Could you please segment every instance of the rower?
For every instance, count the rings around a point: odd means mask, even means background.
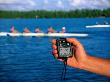
[[[26,26],[23,32],[24,33],[31,33],[31,32]]]
[[[62,27],[62,31],[59,32],[61,33],[65,33],[66,32],[66,28],[64,27]]]
[[[43,32],[39,29],[41,28],[36,28],[35,31],[35,33],[41,33]]]
[[[18,32],[13,25],[10,30],[10,33],[18,33]]]
[[[56,33],[56,31],[52,28],[54,27],[49,27],[48,29],[48,33]]]

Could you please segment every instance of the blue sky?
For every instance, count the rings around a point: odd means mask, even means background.
[[[24,11],[33,10],[42,10],[40,9],[47,10],[69,10],[82,9],[86,9],[84,8],[89,9],[103,9],[110,8],[110,0],[0,0],[0,10],[18,10],[22,11],[26,10]]]

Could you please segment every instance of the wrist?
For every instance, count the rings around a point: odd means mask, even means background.
[[[82,60],[79,64],[79,68],[81,69],[85,69],[84,70],[88,67],[90,62],[90,57],[92,56],[86,55],[87,56],[83,59]]]

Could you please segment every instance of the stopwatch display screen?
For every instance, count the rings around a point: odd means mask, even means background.
[[[68,57],[72,55],[71,50],[71,48],[69,47],[65,48],[61,47],[63,48],[59,48],[59,53],[60,57]]]

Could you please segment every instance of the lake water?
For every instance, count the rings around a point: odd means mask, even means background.
[[[55,59],[54,58],[51,53],[52,50],[51,45],[51,40],[57,37],[0,37],[0,82],[60,82],[63,67],[63,63],[58,61]],[[76,38],[83,44],[88,54],[92,55],[93,56],[105,58],[110,58],[110,28],[94,28],[88,29],[84,27],[87,25],[91,25],[96,24],[96,22],[102,23],[106,21],[107,22],[110,24],[110,18],[91,18],[93,19],[85,18],[80,18],[78,19],[0,19],[0,31],[3,32],[8,32],[12,25],[13,26],[14,25],[18,31],[22,32],[24,28],[24,27],[28,27],[33,33],[34,31],[34,29],[38,26],[45,32],[47,32],[47,28],[50,26],[52,26],[58,31],[60,31],[61,27],[65,26],[66,28],[67,26],[67,31],[73,33],[86,33],[90,35],[86,37],[74,37]],[[99,75],[97,75],[93,73],[78,69],[69,67],[67,67],[66,81],[64,82],[109,82],[110,80],[110,78]]]

